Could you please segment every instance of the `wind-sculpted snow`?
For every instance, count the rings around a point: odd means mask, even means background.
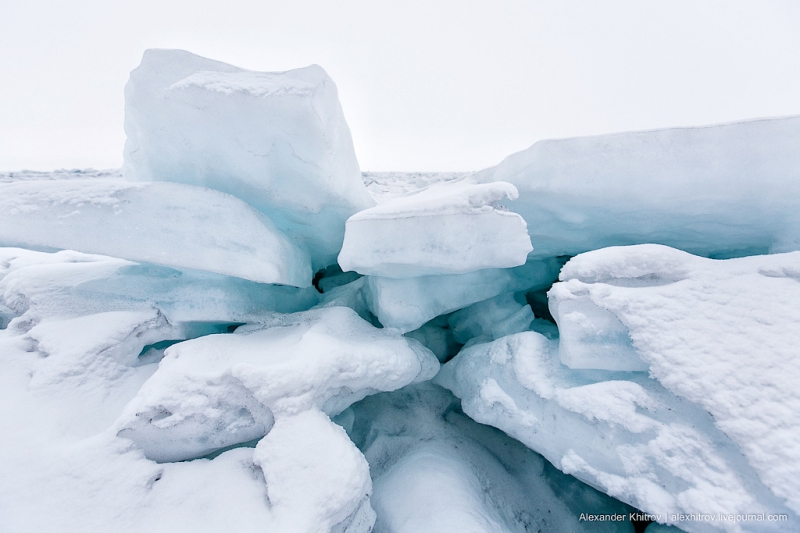
[[[512,185],[505,183],[477,184],[461,181],[445,184],[435,184],[423,190],[357,213],[347,220],[344,242],[338,260],[343,270],[393,278],[411,278],[420,276],[463,273],[490,268],[507,268],[523,265],[532,249],[525,222],[519,215],[498,208],[498,203],[505,198],[517,198],[517,191]]]
[[[266,283],[276,283],[305,287],[310,285],[312,274],[308,255],[277,230],[270,220],[239,199],[210,189],[180,184],[163,183],[131,184],[119,179],[93,179],[89,180],[20,181],[0,185],[0,244],[68,249],[175,267],[209,271]]]
[[[559,283],[550,292],[552,304],[558,308],[572,302],[595,307],[612,315],[627,329],[632,347],[654,376],[670,391],[705,408],[714,418],[716,425],[737,444],[763,483],[800,514],[800,422],[800,310],[800,252],[717,261],[698,257],[655,244],[632,247],[603,249],[573,258],[562,270]],[[579,337],[573,322],[559,323],[562,337]],[[603,328],[606,322],[595,322],[589,313],[584,320],[590,327]]]
[[[427,380],[434,376],[440,366],[432,353],[416,341],[373,327],[348,308],[332,307],[277,317],[267,323],[240,328],[232,335],[211,335],[169,347],[156,372],[144,386],[117,423],[118,434],[136,442],[149,458],[159,461],[174,461],[201,456],[221,448],[259,438],[268,432],[276,417],[317,407],[332,416],[371,393],[396,389],[413,382]]]
[[[343,425],[369,461],[374,484],[373,505],[377,514],[375,532],[414,533],[466,532],[477,533],[544,531],[571,532],[634,532],[630,522],[582,522],[577,519],[581,513],[608,514],[619,513],[627,516],[630,508],[556,470],[540,456],[498,431],[475,423],[460,411],[457,399],[439,387],[424,383],[393,392],[371,396],[346,411],[335,420]]]
[[[503,181],[515,184],[521,196],[507,206],[525,218],[534,248],[534,257],[572,255],[609,246],[648,243],[664,244],[704,256],[728,257],[800,250],[800,117],[696,128],[671,129],[560,140],[544,140],[475,175],[480,182]]]
[[[716,427],[714,418],[699,406],[674,395],[655,380],[640,372],[580,371],[569,369],[558,362],[558,342],[531,331],[466,348],[454,359],[445,365],[434,381],[450,389],[461,399],[464,412],[477,421],[497,427],[541,454],[560,469],[647,513],[660,515],[665,523],[675,514],[704,514],[790,513],[796,522],[797,518],[761,481],[758,472],[745,460],[735,442]],[[689,532],[716,531],[720,528],[730,531],[742,531],[740,524],[717,521],[682,521],[677,525]],[[759,522],[746,524],[747,531],[783,531],[778,523]]]
[[[123,175],[131,181],[171,181],[212,188],[237,196],[269,216],[277,227],[311,255],[315,269],[334,263],[343,239],[345,220],[351,215],[374,204],[362,181],[349,130],[339,103],[335,84],[319,66],[274,73],[249,71],[178,50],[148,50],[126,86],[125,127],[127,137]]]

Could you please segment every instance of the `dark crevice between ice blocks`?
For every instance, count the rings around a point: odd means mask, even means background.
[[[240,322],[192,322],[184,325],[185,338],[179,339],[168,339],[144,346],[138,356],[138,366],[159,362],[163,357],[165,350],[171,346],[180,342],[213,334],[229,334],[234,332],[240,326],[245,324]]]

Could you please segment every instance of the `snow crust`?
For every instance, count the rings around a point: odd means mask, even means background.
[[[523,265],[532,249],[525,222],[519,215],[500,209],[497,203],[505,198],[517,198],[515,186],[505,183],[477,184],[460,181],[443,184],[435,184],[423,190],[359,212],[347,220],[344,240],[338,261],[343,270],[392,278],[410,278],[427,275],[456,274],[491,268],[506,268]]]
[[[338,98],[336,86],[321,67],[315,65],[285,72],[271,73],[250,71],[178,50],[147,50],[125,88],[125,129],[127,137],[124,153],[123,176],[130,181],[169,181],[211,188],[239,197],[269,217],[279,229],[310,255],[315,269],[334,263],[343,239],[345,220],[353,214],[374,204],[362,181],[351,138]]]
[[[29,180],[0,184],[0,243],[8,245],[70,249],[181,268],[189,268],[240,277],[254,281],[292,285],[303,287],[311,285],[311,264],[308,254],[294,244],[267,218],[239,199],[210,189],[180,184],[163,183],[131,184],[120,179],[97,179],[87,180]]]
[[[683,128],[541,141],[526,150],[509,156],[497,166],[478,172],[473,178],[483,182],[504,181],[517,186],[519,199],[508,204],[509,209],[522,215],[526,220],[534,249],[533,256],[544,257],[575,254],[610,246],[649,243],[663,244],[707,257],[729,257],[800,250],[800,123],[800,116],[696,128]]]

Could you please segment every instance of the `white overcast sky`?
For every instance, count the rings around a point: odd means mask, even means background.
[[[124,84],[146,48],[179,48],[253,70],[280,71],[316,63],[324,67],[337,84],[362,170],[473,170],[489,166],[541,139],[663,127],[709,124],[751,118],[800,114],[800,1],[669,0],[557,1],[513,0],[407,0],[392,2],[377,0],[178,0],[0,0],[0,170],[121,167],[123,142]]]

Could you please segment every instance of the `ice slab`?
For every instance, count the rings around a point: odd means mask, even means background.
[[[264,284],[211,273],[176,269],[66,250],[53,253],[33,251],[16,248],[0,248],[0,300],[17,317],[16,328],[27,331],[42,320],[73,318],[94,314],[119,311],[147,313],[158,310],[172,326],[195,323],[215,324],[256,322],[276,312],[289,313],[306,310],[319,303],[320,295],[313,287],[303,289],[287,286]]]
[[[580,345],[584,328],[603,329],[609,316],[623,325],[639,358],[649,366],[651,375],[672,392],[706,409],[714,418],[716,426],[734,441],[764,484],[798,514],[800,510],[800,404],[800,358],[797,353],[800,340],[800,252],[724,260],[709,260],[660,245],[613,247],[583,254],[567,262],[549,296],[556,308],[571,302],[601,310],[603,315],[586,314],[582,320],[559,323],[560,334]],[[591,346],[605,357],[616,349],[616,337],[611,337],[604,346],[596,337]],[[630,346],[620,352],[626,357]]]
[[[171,181],[212,188],[237,196],[269,216],[279,229],[288,235],[311,255],[315,270],[334,263],[344,237],[344,222],[351,215],[374,204],[362,181],[351,138],[338,98],[336,86],[321,67],[314,65],[305,68],[275,73],[250,71],[179,50],[147,50],[125,88],[125,129],[127,137],[124,153],[123,175],[130,181]]]
[[[296,413],[313,407],[333,416],[370,393],[397,389],[412,382],[430,379],[438,370],[439,364],[433,354],[416,341],[370,325],[349,308],[331,307],[276,317],[264,324],[240,327],[231,335],[211,335],[174,345],[168,349],[157,370],[126,409],[115,427],[119,435],[134,440],[147,457],[159,461],[173,461],[202,456],[220,448],[256,439],[266,434],[279,415]]]
[[[662,515],[668,523],[678,514],[726,515],[748,513],[788,513],[792,524],[799,519],[768,486],[758,470],[745,458],[736,442],[717,427],[714,417],[702,407],[675,395],[645,373],[569,369],[558,361],[558,339],[551,340],[536,332],[530,331],[467,347],[443,367],[433,382],[448,388],[461,398],[464,412],[477,421],[497,427],[541,454],[561,470],[647,513]],[[689,532],[736,531],[737,527],[723,518],[707,521],[682,521],[677,525]],[[776,522],[751,522],[746,525],[746,531],[782,531],[784,526]]]
[[[377,514],[375,531],[391,531],[399,533],[560,531],[574,533],[583,531],[634,532],[630,522],[602,523],[579,521],[580,513],[627,513],[630,508],[558,471],[540,456],[501,432],[476,423],[460,412],[457,399],[443,389],[427,382],[393,392],[374,395],[354,405],[335,420],[344,424],[355,443],[362,449],[369,463],[374,482],[373,505]]]
[[[505,293],[471,305],[454,313],[448,317],[448,323],[453,333],[455,340],[462,344],[466,344],[470,339],[486,335],[496,338],[526,330],[534,318],[530,307],[519,302],[513,293]],[[515,325],[519,326],[516,331],[508,331]]]
[[[525,217],[535,250],[533,257],[572,255],[607,246],[652,243],[664,244],[705,256],[729,257],[800,249],[800,116],[697,128],[668,129],[539,142],[475,176],[480,182],[502,181],[514,184],[521,195],[507,207]]]
[[[0,183],[0,244],[69,249],[174,267],[201,270],[262,282],[308,287],[312,276],[309,257],[276,228],[269,219],[239,199],[207,188],[171,183],[130,184],[121,179],[97,179],[87,180],[41,180]]]
[[[532,249],[525,222],[519,215],[500,208],[498,203],[505,198],[515,199],[518,195],[513,185],[506,183],[474,184],[463,180],[444,184],[436,184],[417,192],[357,213],[347,220],[344,241],[338,260],[343,270],[364,274],[394,278],[407,278],[430,275],[457,274],[491,268],[508,268],[523,265]]]
[[[391,278],[369,275],[367,298],[370,309],[384,326],[394,328],[404,332],[413,331],[437,316],[446,314],[507,292],[547,288],[557,276],[562,263],[554,259],[528,261],[525,265],[509,269],[487,269],[461,274],[426,276],[414,278]]]

